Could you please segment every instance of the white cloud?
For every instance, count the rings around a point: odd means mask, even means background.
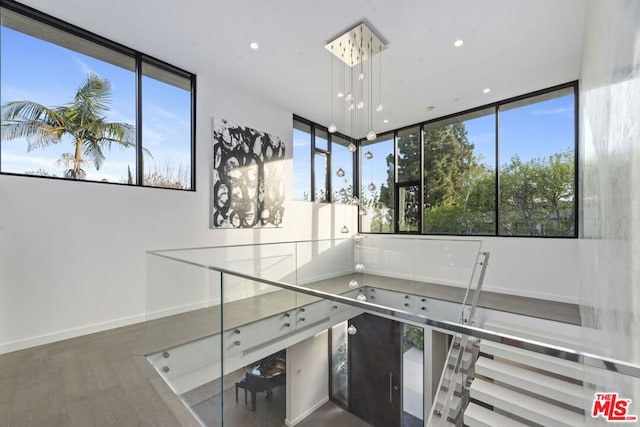
[[[50,173],[60,176],[62,171],[56,164],[58,157],[47,157],[32,155],[21,155],[3,151],[2,156],[2,172],[21,173],[28,171],[34,171],[41,169],[48,171]]]
[[[68,54],[79,67],[80,72],[85,76],[89,74],[97,74],[87,63],[83,61],[76,55],[70,52],[68,52]]]

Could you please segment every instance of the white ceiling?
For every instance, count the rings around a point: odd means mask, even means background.
[[[206,0],[83,0],[23,0],[28,5],[198,74],[212,74],[238,88],[311,120],[327,125],[330,121],[329,103],[331,55],[324,47],[327,41],[365,18],[388,42],[388,48],[382,55],[384,112],[375,116],[377,133],[578,79],[580,75],[582,38],[586,0],[247,0],[226,1]],[[454,49],[453,41],[464,38],[464,46]],[[256,52],[249,48],[251,40],[261,44]],[[486,87],[492,88],[488,95],[481,92]],[[388,124],[381,123],[383,118],[390,119]]]

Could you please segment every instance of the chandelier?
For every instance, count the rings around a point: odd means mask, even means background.
[[[365,23],[361,22],[326,44],[325,48],[331,52],[331,123],[327,130],[332,134],[339,130],[344,134],[348,132],[352,138],[359,138],[366,135],[367,139],[371,141],[377,138],[374,128],[374,111],[379,114],[384,108],[382,101],[382,66],[380,53],[386,49],[386,45],[379,36],[372,31]],[[373,60],[377,54],[377,61]]]

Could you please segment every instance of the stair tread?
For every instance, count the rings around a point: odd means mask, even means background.
[[[584,422],[584,416],[572,411],[527,395],[495,384],[481,378],[476,377],[471,386],[471,397],[478,400],[525,419],[529,419],[539,424],[550,426],[571,426],[582,425]]]
[[[535,329],[531,329],[517,325],[509,324],[493,320],[486,320],[482,328],[493,331],[529,339],[543,343],[546,343],[563,347],[569,347],[579,349],[581,345],[579,341],[572,337]]]
[[[542,354],[494,342],[483,340],[480,345],[480,352],[519,362],[541,369],[580,380],[584,379],[584,370],[583,366],[577,363],[547,355]]]
[[[476,372],[482,375],[519,388],[524,389],[523,385],[526,385],[526,390],[539,394],[552,399],[560,400],[565,403],[581,408],[584,401],[584,391],[583,387],[569,382],[507,363],[491,359],[484,357],[480,357],[476,363]]]
[[[519,422],[514,419],[498,413],[471,402],[470,402],[465,412],[464,419],[464,423],[470,427],[485,427],[489,426],[494,427],[516,427],[527,426]]]

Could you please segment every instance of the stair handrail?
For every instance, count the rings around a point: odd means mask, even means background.
[[[426,426],[441,426],[446,424],[454,394],[455,384],[462,368],[463,355],[466,351],[469,335],[463,334],[454,334],[452,343],[447,353],[446,361],[439,380],[436,394],[433,400]],[[490,255],[490,252],[482,252],[478,254],[475,266],[480,265],[481,267],[477,283],[474,290],[468,316],[465,319],[465,310],[467,306],[467,300],[473,283],[473,279],[475,275],[475,268],[463,299],[461,313],[459,319],[460,323],[472,324],[474,319],[476,310]],[[439,397],[442,393],[444,384],[447,380],[446,375],[448,367],[448,363],[457,351],[453,372],[448,381],[446,394],[443,403],[443,409],[436,411],[434,410]],[[436,414],[440,415],[439,422],[433,418]],[[465,393],[465,385],[461,383],[462,392]],[[457,350],[455,349],[456,343],[459,344]],[[464,413],[464,407],[460,410]]]

